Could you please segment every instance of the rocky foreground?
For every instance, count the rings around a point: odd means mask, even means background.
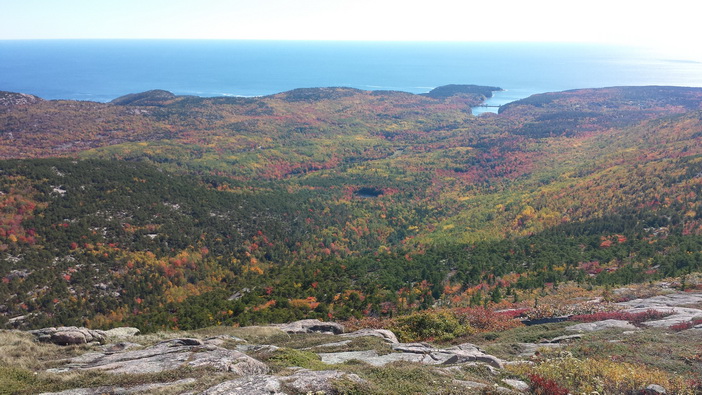
[[[18,368],[33,370],[34,377],[23,378],[18,369],[6,382],[0,393],[37,393],[41,388],[55,389],[44,394],[239,394],[430,393],[530,393],[534,386],[516,367],[543,363],[545,358],[570,358],[570,351],[585,348],[618,346],[629,343],[645,354],[641,339],[655,341],[699,349],[702,342],[702,324],[675,333],[670,327],[702,318],[702,294],[677,292],[619,303],[622,314],[649,311],[666,312],[666,317],[633,324],[629,321],[612,319],[583,323],[565,322],[524,327],[512,332],[510,339],[505,334],[476,338],[484,344],[466,343],[443,345],[399,342],[394,333],[383,329],[364,329],[348,333],[341,324],[313,320],[304,320],[286,324],[237,328],[214,327],[189,333],[177,332],[140,335],[138,328],[120,328],[104,331],[73,327],[48,328],[27,332],[3,331],[3,364],[11,364],[14,357]],[[641,385],[635,393],[677,393],[677,389],[667,388],[652,380]],[[702,370],[702,358],[686,361],[694,369]]]

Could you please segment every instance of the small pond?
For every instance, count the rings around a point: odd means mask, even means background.
[[[384,193],[382,189],[380,189],[369,187],[364,187],[359,189],[354,192],[355,196],[362,198],[374,198],[379,196],[383,194]]]

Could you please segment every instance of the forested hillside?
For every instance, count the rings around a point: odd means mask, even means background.
[[[514,302],[570,280],[583,286],[640,282],[702,270],[702,89],[667,87],[614,87],[537,95],[502,107],[499,114],[471,115],[471,109],[497,88],[449,86],[421,96],[400,92],[370,92],[344,88],[301,89],[260,98],[204,98],[176,96],[161,90],[126,96],[109,103],[46,101],[28,95],[0,94],[0,294],[0,323],[8,328],[74,324],[100,328],[129,324],[147,330],[288,321],[306,317],[329,319],[393,316],[435,306],[458,307]]]

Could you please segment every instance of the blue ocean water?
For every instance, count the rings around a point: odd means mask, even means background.
[[[580,44],[356,42],[141,40],[23,40],[19,41],[0,41],[0,90],[30,93],[46,99],[68,99],[106,102],[122,95],[152,89],[165,89],[177,94],[205,96],[256,96],[276,93],[300,87],[345,86],[370,90],[386,89],[422,93],[444,84],[474,84],[498,86],[507,89],[490,100],[490,104],[502,104],[537,93],[570,89],[626,85],[659,85],[702,86],[702,63],[662,58],[650,52],[634,48]]]

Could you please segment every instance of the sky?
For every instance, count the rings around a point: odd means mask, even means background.
[[[491,1],[451,0],[130,0],[0,0],[0,39],[254,39],[277,40],[363,40],[386,41],[491,41],[580,42],[645,46],[689,59],[702,60],[702,46],[698,45],[698,13],[691,9],[691,0],[668,0],[664,2],[619,0],[509,0]]]

